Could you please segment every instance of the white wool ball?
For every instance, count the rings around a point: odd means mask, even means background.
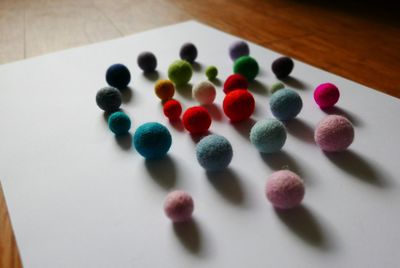
[[[216,90],[213,84],[207,81],[203,81],[195,86],[193,89],[193,98],[199,102],[199,103],[204,105],[211,104],[214,102],[216,95]]]

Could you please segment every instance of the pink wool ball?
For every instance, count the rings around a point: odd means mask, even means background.
[[[346,118],[342,116],[336,115],[328,115],[323,119],[319,122],[315,130],[314,137],[317,144],[323,151],[330,152],[338,152],[346,150],[350,146],[354,139],[354,130],[353,126],[350,121]]]
[[[166,215],[174,222],[181,222],[189,220],[194,210],[194,203],[192,197],[187,192],[176,190],[177,191],[170,192],[167,196],[164,202],[164,210]]]
[[[314,99],[321,109],[325,109],[331,107],[336,104],[339,99],[340,95],[340,93],[338,89],[334,84],[330,83],[323,83],[325,84],[321,84],[315,89],[314,94]]]
[[[295,207],[299,205],[303,199],[305,192],[305,190],[303,182],[298,175],[288,170],[282,170],[275,172],[268,178],[266,186],[266,195],[267,199],[271,202],[274,207],[280,209],[290,209]]]

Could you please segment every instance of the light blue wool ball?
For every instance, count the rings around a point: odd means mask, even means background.
[[[108,121],[108,125],[111,131],[117,135],[127,134],[131,126],[131,122],[129,116],[124,113],[119,111],[114,113],[109,116]]]
[[[213,134],[202,138],[196,147],[196,153],[197,159],[199,163],[202,167],[208,171],[217,171],[222,170],[227,167],[230,163],[233,156],[233,152],[232,147],[230,143],[225,137],[218,135]]]
[[[270,108],[273,115],[278,119],[282,121],[290,120],[298,115],[301,110],[303,105],[302,100],[299,94],[295,91],[291,89],[285,88],[275,92],[270,99]]]
[[[172,138],[170,133],[168,129],[163,125],[159,123],[155,122],[150,122],[142,125],[138,127],[134,134],[133,138],[133,142],[136,149],[144,158],[149,159],[154,159],[161,158],[167,153],[171,146],[172,142]]]
[[[264,119],[259,121],[251,128],[250,135],[250,140],[253,145],[255,145],[258,150],[263,153],[273,153],[279,151],[284,145],[287,137],[286,130],[285,126],[278,120],[271,118],[267,118],[269,119]]]

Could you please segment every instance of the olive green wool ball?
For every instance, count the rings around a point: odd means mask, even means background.
[[[240,74],[245,77],[250,82],[254,80],[257,75],[259,71],[259,66],[256,60],[253,58],[249,56],[242,56],[235,61],[234,65],[233,70],[235,74]]]
[[[218,73],[218,69],[214,66],[209,66],[208,68],[207,66],[205,73],[207,77],[209,80],[213,80],[217,77]]]
[[[176,85],[178,86],[185,85],[189,82],[192,76],[193,71],[191,66],[187,61],[181,60],[177,60],[171,64],[168,69],[168,76],[171,81]]]

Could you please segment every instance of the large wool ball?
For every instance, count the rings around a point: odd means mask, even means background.
[[[104,87],[97,92],[96,97],[96,102],[99,107],[100,108],[108,113],[113,112],[118,110],[122,102],[122,97],[120,91],[113,87]]]
[[[169,193],[165,199],[164,204],[164,211],[167,217],[173,222],[183,222],[191,219],[194,209],[194,204],[193,199],[190,194],[184,191],[178,190]]]
[[[108,125],[110,129],[114,134],[118,135],[127,134],[131,126],[131,121],[128,115],[123,112],[118,111],[110,115],[108,119]]]
[[[128,68],[125,65],[121,64],[113,64],[107,69],[106,74],[106,80],[109,85],[116,88],[121,90],[122,89],[126,88],[129,83],[131,79],[131,75]]]
[[[286,88],[277,91],[271,96],[270,101],[270,108],[273,115],[278,119],[282,121],[290,120],[290,119],[294,118],[299,114],[301,110],[303,105],[302,100],[299,94],[295,91],[291,89]]]
[[[259,66],[256,60],[253,58],[249,56],[242,56],[235,61],[233,70],[235,74],[236,73],[243,75],[250,82],[254,80],[257,75],[259,71]]]
[[[247,56],[250,54],[250,50],[248,44],[245,42],[241,40],[239,40],[232,43],[229,48],[229,54],[230,58],[234,61],[239,58],[243,56]]]
[[[182,107],[179,101],[172,99],[167,101],[166,101],[163,106],[163,112],[164,114],[169,120],[174,121],[179,119],[182,112]]]
[[[232,122],[236,122],[245,120],[249,118],[253,114],[255,107],[255,101],[253,95],[249,91],[245,90],[234,90],[226,95],[223,101],[223,110],[225,114]]]
[[[225,94],[227,94],[232,91],[238,89],[248,89],[248,84],[247,79],[243,76],[239,74],[232,74],[226,79],[223,86],[223,90]]]
[[[137,129],[134,134],[133,138],[133,142],[136,149],[138,153],[147,159],[153,159],[162,158],[169,150],[171,146],[172,142],[172,138],[170,133],[168,129],[163,125],[159,123],[155,122],[150,122],[141,125]]]
[[[292,71],[294,67],[294,63],[292,59],[288,57],[281,57],[275,60],[274,60],[271,66],[271,68],[273,72],[277,78],[286,78]]]
[[[340,95],[339,89],[333,84],[331,83],[325,83],[321,84],[315,89],[314,94],[314,99],[321,109],[324,109],[329,108],[335,105],[339,99]]]
[[[138,65],[145,73],[154,72],[157,66],[157,60],[155,55],[151,52],[145,51],[147,52],[143,52],[138,55],[137,62]]]
[[[169,80],[166,80],[162,79],[164,80],[159,80],[157,81],[154,89],[157,96],[159,98],[163,101],[166,101],[170,99],[174,96],[175,91],[175,87],[173,83]]]
[[[186,85],[190,80],[192,76],[193,72],[191,65],[186,61],[182,60],[177,60],[170,65],[168,69],[168,76],[171,81],[176,85],[179,86]]]
[[[186,43],[184,44],[183,44],[180,50],[180,58],[190,63],[193,63],[197,57],[198,53],[197,49],[195,45],[191,43]]]
[[[216,95],[216,90],[213,84],[207,81],[204,81],[194,86],[192,93],[193,94],[193,98],[199,102],[200,104],[205,105],[211,104],[214,102]]]
[[[199,163],[205,170],[210,171],[219,171],[225,169],[229,165],[231,161],[233,156],[233,152],[232,147],[229,141],[225,137],[218,135],[213,134],[202,138],[196,147],[196,153],[197,159]]]
[[[211,124],[212,120],[210,115],[208,111],[204,107],[198,106],[193,106],[195,107],[188,108],[184,113],[182,119],[183,124],[186,130],[187,130],[192,134],[203,134],[207,132]]]
[[[260,152],[265,153],[273,153],[279,151],[284,145],[287,137],[286,130],[285,126],[278,120],[271,118],[265,119],[259,121],[251,128],[250,135],[250,141]]]

